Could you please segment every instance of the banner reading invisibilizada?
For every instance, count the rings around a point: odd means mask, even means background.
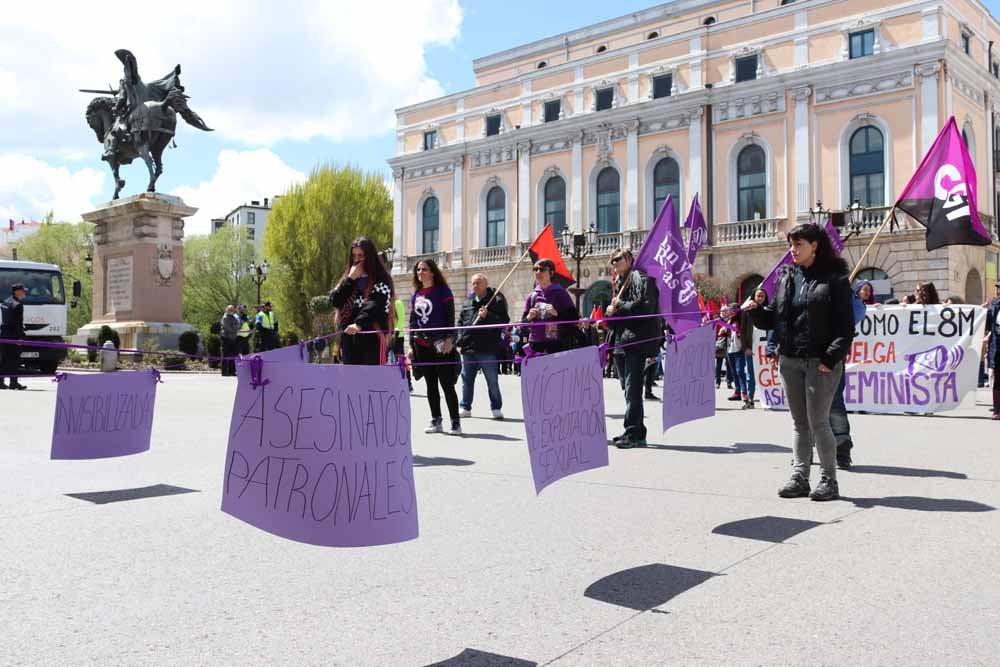
[[[321,546],[363,546],[394,543],[418,537],[417,509],[410,434],[411,418],[407,381],[398,367],[264,363],[260,379],[252,384],[250,363],[240,364],[224,472],[222,510],[258,528],[289,539]]]
[[[856,335],[846,361],[845,402],[849,410],[862,410],[873,413],[900,414],[910,412],[933,413],[957,408],[968,394],[976,390],[986,310],[978,306],[899,306],[868,306],[865,319],[855,325]],[[788,409],[777,365],[766,358],[766,337],[763,331],[755,330],[754,356],[757,390],[765,407],[773,409]]]

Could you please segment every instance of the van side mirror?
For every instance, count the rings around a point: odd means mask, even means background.
[[[78,280],[74,280],[72,284],[72,293],[73,297],[78,299],[82,294],[82,283]]]

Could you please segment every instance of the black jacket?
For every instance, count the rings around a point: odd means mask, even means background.
[[[502,349],[501,328],[497,327],[485,328],[471,327],[478,314],[479,309],[491,299],[496,291],[492,288],[488,288],[482,299],[473,294],[463,305],[459,317],[460,330],[458,336],[457,344],[463,353],[473,352],[499,355]],[[477,325],[493,325],[510,323],[507,301],[501,292],[487,306],[487,316],[478,320]]]
[[[25,337],[23,319],[23,303],[10,296],[0,304],[0,319],[2,319],[2,323],[0,323],[0,337],[8,339],[22,339]]]
[[[608,342],[613,346],[632,343],[645,342],[614,350],[615,354],[633,351],[652,356],[657,354],[662,344],[664,328],[662,317],[647,317],[645,318],[608,322]],[[626,278],[627,284],[622,294],[620,303],[613,316],[623,317],[659,313],[659,297],[658,288],[654,279],[633,268]],[[622,284],[616,279],[612,285],[616,295]]]
[[[797,310],[792,303],[796,267],[786,267],[779,279],[771,305],[751,311],[751,319],[757,328],[765,330],[773,329],[773,339],[779,355],[804,358],[815,357],[831,369],[846,356],[854,336],[854,320],[851,288],[846,272],[846,266],[839,262],[833,271],[804,269],[806,296],[805,309]]]
[[[382,280],[376,281],[366,296],[363,291],[356,286],[355,281],[348,277],[344,277],[329,295],[330,304],[340,310],[339,326],[341,330],[351,324],[356,324],[363,331],[389,331],[389,310],[392,305],[391,298],[392,289],[390,284]],[[343,307],[349,305],[349,311]]]

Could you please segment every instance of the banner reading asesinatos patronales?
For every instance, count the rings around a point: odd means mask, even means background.
[[[874,413],[940,412],[957,408],[969,393],[976,391],[986,310],[978,306],[898,306],[869,306],[865,318],[855,326],[856,335],[846,361],[845,401],[849,410],[861,410]],[[763,331],[755,330],[754,356],[757,392],[766,408],[788,409],[777,365],[766,358],[766,337]]]

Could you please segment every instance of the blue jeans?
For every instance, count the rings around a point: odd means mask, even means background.
[[[498,381],[498,356],[490,353],[469,352],[462,354],[462,377],[463,389],[460,407],[465,410],[471,410],[474,393],[474,386],[477,373],[481,369],[486,380],[491,406],[491,410],[500,410],[502,406],[502,398]]]
[[[748,398],[753,399],[755,392],[755,382],[754,375],[753,358],[742,351],[734,353],[729,353],[728,355],[731,366],[733,367],[736,381],[736,388],[741,394],[745,394]]]

